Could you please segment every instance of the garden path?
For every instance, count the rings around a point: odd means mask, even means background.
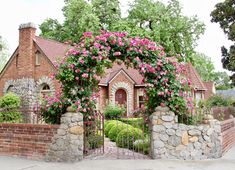
[[[102,153],[100,149],[95,150],[93,153],[88,156],[87,156],[83,159],[96,160],[107,160],[124,159],[150,159],[149,156],[139,153],[133,151],[128,149],[122,148],[117,147],[115,142],[110,141],[110,139],[109,138],[105,138],[104,145],[104,153]]]

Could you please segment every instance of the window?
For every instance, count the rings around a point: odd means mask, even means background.
[[[11,85],[7,88],[7,92],[6,90],[7,93],[12,92],[13,92],[13,87],[15,86]]]
[[[49,85],[47,84],[42,84],[41,87],[41,91],[40,92],[42,97],[50,95],[51,91]]]
[[[139,108],[142,108],[144,105],[144,97],[143,96],[139,96]]]
[[[36,62],[35,60],[36,64],[35,62],[36,65],[40,65],[41,60],[41,56],[40,52],[37,51],[36,54]]]
[[[200,92],[196,92],[195,95],[196,105],[197,107],[199,102],[202,98],[202,94]]]

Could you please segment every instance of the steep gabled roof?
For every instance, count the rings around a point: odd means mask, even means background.
[[[195,69],[192,65],[193,64],[189,63],[186,65],[186,69],[185,74],[187,78],[191,80],[192,84],[191,85],[194,89],[201,90],[206,90],[206,88],[203,83],[199,75]]]
[[[116,75],[122,70],[135,82],[135,85],[145,85],[142,82],[143,78],[140,74],[138,70],[135,69],[130,67],[128,69],[123,63],[121,64],[114,63],[112,68],[108,69],[105,70],[105,72],[104,77],[100,80],[100,84],[102,84],[107,85],[115,76]]]
[[[65,54],[66,52],[70,47],[69,45],[52,40],[47,39],[37,36],[36,36],[34,41],[49,59],[53,64],[58,58],[62,58]]]

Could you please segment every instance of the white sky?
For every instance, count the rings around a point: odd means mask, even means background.
[[[63,21],[63,15],[61,10],[64,5],[64,0],[0,0],[0,35],[3,37],[7,44],[10,52],[12,54],[18,44],[18,28],[21,23],[33,22],[37,25],[41,24],[46,18],[55,18],[59,20],[59,21]],[[200,20],[206,24],[206,29],[205,33],[198,42],[198,46],[196,50],[205,54],[211,58],[215,66],[216,70],[222,71],[221,58],[221,54],[220,47],[223,45],[229,47],[229,43],[227,39],[222,30],[219,26],[219,24],[211,23],[210,20],[210,12],[213,10],[216,3],[223,1],[224,0],[179,0],[183,7],[183,13],[188,16],[197,15]],[[127,3],[134,0],[120,0],[122,9],[127,9]],[[162,0],[163,2],[167,2],[167,0]],[[36,33],[39,34],[39,28]]]

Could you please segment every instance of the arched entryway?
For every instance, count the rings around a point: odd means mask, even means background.
[[[118,105],[125,108],[126,111],[127,109],[127,94],[125,90],[123,89],[118,89],[115,94],[115,104],[119,104]],[[125,114],[126,116],[126,113]]]

